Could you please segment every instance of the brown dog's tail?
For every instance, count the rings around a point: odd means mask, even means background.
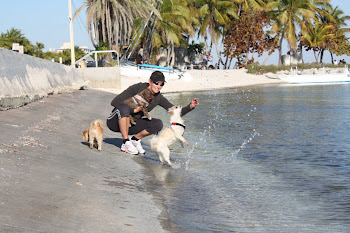
[[[91,128],[94,128],[99,127],[103,129],[103,124],[102,120],[99,119],[94,121],[91,123]]]
[[[85,131],[84,129],[82,136],[83,136],[83,140],[86,142],[90,141],[89,140],[89,131],[87,128]]]

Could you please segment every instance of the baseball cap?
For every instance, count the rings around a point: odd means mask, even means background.
[[[157,81],[161,81],[165,82],[165,78],[163,73],[159,71],[155,71],[151,74],[150,78],[151,80],[157,82]]]

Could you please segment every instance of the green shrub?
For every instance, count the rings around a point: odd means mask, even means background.
[[[286,70],[290,70],[292,66],[293,68],[295,65],[290,66],[282,65],[281,66],[271,65],[264,66],[259,64],[260,63],[252,63],[247,66],[248,73],[253,74],[259,75],[271,72],[272,73],[276,73],[279,71]],[[312,64],[314,63],[309,64],[301,63],[297,65],[297,66],[299,70],[305,69],[320,68],[324,67],[331,68],[335,68],[344,67],[344,65],[342,64],[338,65],[330,64]]]

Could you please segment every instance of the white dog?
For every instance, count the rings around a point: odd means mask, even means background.
[[[182,145],[185,144],[189,144],[183,136],[185,128],[184,122],[181,117],[181,113],[182,107],[180,106],[174,106],[168,109],[168,113],[171,115],[170,120],[171,125],[159,132],[159,134],[153,137],[150,142],[151,148],[157,152],[159,156],[160,161],[164,164],[164,160],[171,166],[174,164],[170,160],[170,153],[169,146],[175,142],[178,139]]]

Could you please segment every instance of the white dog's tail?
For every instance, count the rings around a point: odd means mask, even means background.
[[[165,145],[166,148],[166,146],[163,141],[159,140],[160,139],[156,136],[154,136],[150,141],[150,143],[151,149],[155,151],[160,152]]]
[[[158,143],[156,139],[156,136],[154,136],[150,141],[151,150],[152,149],[154,150],[157,151],[158,145]]]

